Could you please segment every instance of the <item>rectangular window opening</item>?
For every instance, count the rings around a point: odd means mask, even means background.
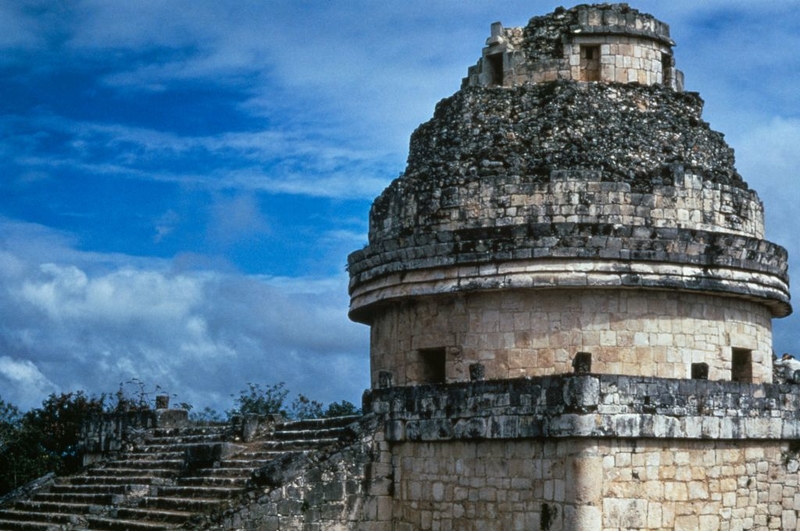
[[[751,350],[738,348],[732,348],[732,365],[731,380],[741,382],[752,383],[753,379],[752,352]]]
[[[503,62],[503,53],[497,53],[486,56],[488,63],[488,72],[490,76],[490,86],[503,86],[504,81]]]
[[[707,380],[709,372],[709,367],[707,363],[699,363],[691,363],[691,379],[698,379]]]
[[[580,46],[581,64],[581,81],[600,81],[600,45],[591,45],[589,46]]]
[[[672,64],[672,56],[667,53],[662,53],[661,57],[662,77],[662,82],[665,83],[670,79]]]
[[[421,377],[421,383],[446,383],[446,349],[443,347],[439,348],[420,349],[419,353],[422,366]]]

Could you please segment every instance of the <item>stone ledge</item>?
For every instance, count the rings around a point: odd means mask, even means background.
[[[769,384],[749,384],[725,381],[687,380],[611,375],[560,375],[534,378],[405,387],[371,390],[365,396],[364,411],[384,415],[387,439],[392,442],[559,437],[715,439],[800,440],[800,386]]]
[[[350,291],[351,299],[350,318],[360,322],[369,322],[373,306],[405,298],[484,290],[521,289],[604,289],[613,288],[671,290],[699,293],[709,293],[740,298],[767,306],[774,316],[782,317],[791,314],[788,285],[782,277],[766,273],[722,267],[713,267],[685,264],[568,258],[556,259],[533,259],[497,264],[446,266],[392,273],[363,283],[351,278]]]
[[[787,276],[787,252],[782,246],[763,240],[744,236],[691,229],[616,226],[611,224],[549,223],[531,223],[527,225],[463,229],[453,232],[447,236],[422,234],[378,242],[350,255],[348,262],[352,283],[357,284],[393,272],[457,264],[486,263],[518,259],[523,257],[550,258],[589,258],[731,267],[772,274],[786,280]]]

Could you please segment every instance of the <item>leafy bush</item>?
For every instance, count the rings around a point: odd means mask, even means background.
[[[330,404],[326,409],[321,402],[309,398],[302,394],[298,394],[291,404],[287,406],[286,399],[289,393],[285,388],[285,384],[281,382],[270,386],[263,387],[259,384],[248,384],[248,388],[241,391],[238,397],[234,395],[234,401],[237,407],[227,412],[229,418],[235,415],[244,414],[266,415],[275,414],[280,414],[289,419],[301,420],[306,419],[335,417],[360,414],[361,410],[348,401],[335,402]]]
[[[41,406],[22,414],[17,407],[0,399],[0,495],[10,491],[48,473],[71,474],[79,469],[82,461],[79,446],[82,424],[93,416],[112,411],[133,411],[150,409],[152,394],[140,380],[134,379],[126,383],[135,389],[131,394],[122,383],[117,392],[110,395],[90,396],[82,391],[50,395]],[[290,419],[305,419],[342,416],[359,414],[360,410],[348,401],[334,402],[325,408],[322,403],[299,394],[288,406],[286,400],[289,393],[283,382],[267,386],[251,383],[234,398],[235,407],[226,412],[228,417],[241,414],[269,415],[278,414]],[[216,411],[207,407],[203,411],[190,413],[190,420],[200,424],[220,423],[226,420]],[[192,411],[190,404],[180,404],[182,408]]]
[[[325,411],[322,416],[326,418],[359,415],[361,414],[361,409],[348,401],[344,400],[343,401],[331,403]]]
[[[17,408],[0,400],[0,429],[2,440],[0,447],[0,493],[5,493],[49,472],[69,474],[79,470],[81,463],[78,446],[82,422],[91,416],[102,413],[105,408],[105,396],[91,397],[81,391],[74,393],[51,394],[43,403],[41,407],[20,415]]]
[[[227,412],[228,416],[253,414],[260,415],[280,414],[288,416],[284,403],[289,391],[284,389],[285,384],[282,382],[263,388],[258,384],[248,383],[248,389],[242,390],[238,397],[233,398],[237,407]]]

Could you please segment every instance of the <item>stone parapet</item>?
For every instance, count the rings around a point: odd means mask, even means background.
[[[737,440],[800,440],[800,387],[770,384],[746,384],[734,382],[671,379],[592,374],[588,375],[566,375],[457,384],[400,387],[372,390],[365,397],[365,411],[386,415],[386,439],[393,442],[422,441],[547,438],[651,438]]]

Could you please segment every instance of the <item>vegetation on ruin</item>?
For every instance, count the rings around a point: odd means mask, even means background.
[[[91,396],[82,391],[57,394],[53,393],[38,407],[24,413],[0,397],[0,496],[50,472],[65,475],[76,472],[81,466],[79,443],[82,424],[85,420],[104,412],[137,411],[151,409],[155,406],[155,396],[165,394],[158,386],[151,389],[137,378],[123,384],[113,393]],[[302,419],[332,417],[359,414],[360,410],[348,401],[335,402],[326,406],[299,393],[290,403],[287,399],[290,393],[282,382],[272,385],[250,384],[234,398],[235,407],[223,415],[209,407],[195,413],[190,404],[180,403],[176,407],[190,410],[190,420],[199,423],[212,423],[225,422],[235,415],[248,414],[264,415],[279,414],[288,419]]]

